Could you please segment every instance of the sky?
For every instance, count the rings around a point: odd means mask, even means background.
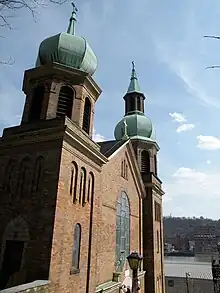
[[[115,0],[76,0],[75,4],[78,8],[76,34],[85,37],[98,58],[98,67],[94,77],[102,89],[102,93],[96,105],[95,112],[95,139],[103,140],[113,139],[114,127],[124,114],[124,107],[123,96],[128,88],[131,69],[131,62],[135,61],[140,86],[146,97],[145,104],[145,114],[151,119],[156,130],[157,141],[160,146],[158,167],[159,176],[163,182],[163,188],[165,192],[163,199],[163,211],[165,215],[185,217],[200,216],[216,219],[220,217],[220,69],[204,69],[208,66],[220,64],[220,40],[208,39],[203,38],[204,35],[220,35],[220,2],[216,0],[185,0],[181,1],[171,0],[164,1],[154,0],[119,1]],[[25,96],[22,92],[23,71],[27,69],[34,67],[40,42],[50,36],[66,30],[72,7],[68,1],[61,6],[51,5],[38,9],[35,18],[26,10],[21,10],[15,14],[9,13],[12,30],[0,26],[0,57],[2,61],[10,59],[15,62],[10,66],[0,64],[0,132],[5,127],[19,124],[23,108]]]

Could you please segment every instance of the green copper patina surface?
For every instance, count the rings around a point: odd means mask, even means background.
[[[135,67],[134,60],[132,63],[132,70],[130,82],[127,92],[128,93],[141,93],[140,87],[138,81],[136,72]]]
[[[155,130],[150,119],[146,117],[144,113],[140,111],[132,111],[134,112],[130,112],[121,119],[116,126],[114,132],[115,139],[118,140],[125,139],[125,137],[132,139],[138,139],[152,141],[156,142],[156,135]],[[135,93],[142,94],[143,96],[143,94],[140,89],[134,64],[134,62],[132,62],[132,69],[131,78],[128,90],[126,94],[130,96],[129,98],[131,99],[133,98]]]
[[[77,69],[93,75],[96,70],[97,66],[97,58],[85,38],[75,35],[75,31],[76,15],[77,9],[73,3],[73,11],[70,19],[68,28],[67,32],[63,32],[53,36],[46,39],[40,44],[38,56],[36,66],[44,65],[53,62],[59,63],[63,65]]]
[[[156,140],[156,136],[154,128],[150,119],[146,117],[143,113],[137,113],[139,114],[135,114],[124,116],[124,118],[117,124],[115,128],[114,135],[116,140],[121,140],[123,137],[125,132],[129,138],[136,137],[138,137],[137,136],[142,138],[142,140],[147,139],[153,140],[154,141]],[[127,129],[125,130],[125,125],[127,125]]]

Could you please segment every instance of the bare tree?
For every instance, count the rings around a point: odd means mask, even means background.
[[[0,27],[5,27],[11,28],[10,22],[9,20],[13,13],[19,10],[27,9],[34,17],[35,15],[36,9],[40,6],[44,6],[50,3],[58,4],[62,4],[67,1],[65,0],[0,0]]]
[[[29,11],[32,15],[34,19],[37,11],[37,8],[41,7],[45,7],[47,4],[52,3],[60,5],[67,1],[68,0],[0,0],[0,46],[4,37],[3,36],[5,29],[12,29],[11,22],[10,24],[10,19],[21,10],[25,10]],[[0,61],[0,65],[5,64],[10,65],[14,63],[14,61],[10,58],[9,60],[5,61],[1,61],[1,58]]]

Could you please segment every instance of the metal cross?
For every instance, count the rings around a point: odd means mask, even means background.
[[[75,4],[73,2],[71,3],[73,7],[73,13],[76,13],[78,10]]]

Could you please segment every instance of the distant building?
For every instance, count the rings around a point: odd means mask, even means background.
[[[188,293],[210,293],[214,292],[213,286],[211,266],[211,263],[206,263],[198,262],[192,263],[178,262],[180,263],[169,261],[165,261],[165,275],[166,293],[187,293],[187,285],[188,287]]]
[[[202,226],[198,228],[194,235],[195,247],[195,253],[198,254],[211,254],[215,252],[216,252],[218,239],[219,237],[216,236],[216,230],[214,226]]]

